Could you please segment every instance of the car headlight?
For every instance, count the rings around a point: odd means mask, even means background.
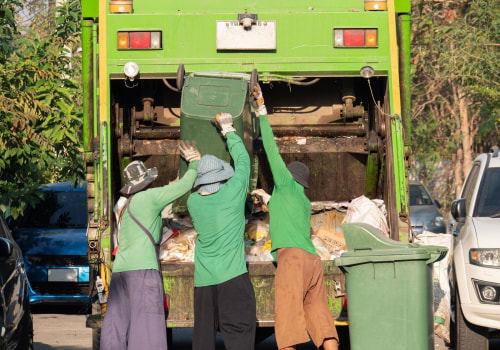
[[[432,225],[437,227],[442,226],[446,225],[445,224],[444,218],[441,216],[436,216],[431,223]]]
[[[500,248],[484,248],[482,249],[471,249],[469,255],[471,264],[486,267],[496,268],[500,268]]]

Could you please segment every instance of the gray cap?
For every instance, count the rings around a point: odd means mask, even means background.
[[[306,188],[309,188],[308,181],[308,179],[310,175],[310,171],[308,167],[303,163],[301,162],[295,161],[290,163],[287,167],[287,168],[293,176],[294,180]]]

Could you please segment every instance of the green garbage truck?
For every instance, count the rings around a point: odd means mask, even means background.
[[[160,172],[154,186],[165,185],[182,175],[187,168],[176,149],[180,139],[196,140],[201,154],[212,154],[231,161],[223,142],[210,122],[216,113],[228,112],[233,115],[236,128],[243,139],[251,159],[250,191],[259,187],[271,193],[273,185],[254,113],[248,101],[250,85],[257,80],[261,84],[277,145],[286,163],[297,160],[306,163],[311,171],[310,188],[305,192],[322,218],[310,223],[313,231],[321,226],[339,232],[345,212],[334,203],[346,203],[361,196],[384,201],[390,237],[398,241],[409,241],[407,170],[409,154],[410,98],[410,0],[329,0],[225,1],[82,0],[82,54],[84,101],[84,147],[89,215],[88,234],[91,294],[93,299],[92,313],[87,320],[87,326],[94,329],[94,348],[98,348],[99,332],[106,309],[106,293],[113,269],[114,207],[123,184],[122,169],[133,160],[141,160],[149,167],[157,167]],[[162,273],[166,292],[171,298],[166,328],[193,327],[193,262],[180,261],[162,261]],[[273,280],[275,265],[272,261],[248,261],[249,271],[256,295],[258,327],[273,327]],[[344,274],[330,259],[324,259],[323,264],[331,311],[338,325],[347,325],[343,310],[345,291]],[[172,205],[170,214],[181,220],[189,218],[185,196]],[[252,221],[252,209],[246,215]]]

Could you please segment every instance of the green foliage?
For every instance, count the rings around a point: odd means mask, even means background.
[[[473,149],[479,150],[498,143],[498,128],[500,124],[500,72],[498,68],[500,64],[500,1],[470,0],[433,1],[415,0],[412,4],[412,123],[411,145],[413,157],[412,162],[412,175],[417,176],[424,180],[432,177],[444,166],[454,166],[450,162],[462,145],[464,137],[462,125],[468,125],[468,134],[474,141]],[[468,119],[464,120],[458,105],[460,101],[466,101]]]
[[[20,5],[20,2],[16,0],[0,0],[0,63],[4,63],[11,51],[10,42],[17,31],[15,20],[15,14],[17,9]]]
[[[65,3],[53,11],[39,12],[29,27],[18,28],[24,33],[14,33],[8,43],[10,48],[8,57],[0,65],[0,206],[4,208],[11,205],[11,214],[18,216],[27,205],[35,203],[39,198],[37,187],[45,183],[67,180],[76,182],[83,179],[83,165],[81,159],[82,100],[80,87],[81,73],[80,58],[77,54],[79,47],[80,4],[78,0]]]

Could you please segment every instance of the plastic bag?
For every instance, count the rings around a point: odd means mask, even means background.
[[[164,208],[161,213],[162,221],[164,226],[171,228],[175,228],[180,229],[187,227],[194,228],[191,217],[189,215],[185,216],[179,216],[173,213],[172,208],[172,203]]]
[[[317,254],[320,256],[321,260],[332,260],[332,253],[331,249],[326,242],[319,237],[315,235],[312,235],[311,238],[313,244],[315,248]]]
[[[160,261],[168,261],[170,262],[175,261],[194,262],[194,253],[196,241],[196,231],[191,228],[187,228],[179,233],[177,236],[170,238],[166,240],[161,244],[160,251]]]
[[[348,208],[344,221],[346,223],[364,223],[369,224],[377,228],[389,236],[389,228],[387,224],[385,205],[383,201],[378,199],[372,201],[363,195],[352,200]]]
[[[450,340],[451,302],[451,296],[448,273],[453,247],[453,236],[450,234],[438,234],[425,231],[415,238],[415,243],[419,243],[425,245],[443,246],[448,248],[448,253],[443,259],[437,262],[433,263],[433,276],[434,298],[433,302],[434,322],[434,333],[443,339],[449,344]]]
[[[274,260],[270,252],[271,247],[270,240],[267,241],[263,239],[256,242],[252,240],[245,240],[245,256],[247,262],[255,262],[272,261]]]
[[[252,240],[257,241],[264,239],[269,239],[269,220],[267,216],[266,219],[253,219],[246,224],[245,229],[245,236]]]

